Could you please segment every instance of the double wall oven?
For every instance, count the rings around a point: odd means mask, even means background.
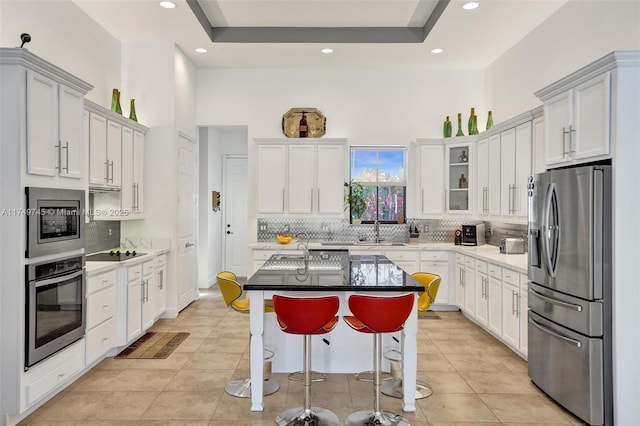
[[[25,190],[27,203],[26,218],[25,312],[25,370],[83,337],[85,333],[86,303],[86,283],[84,245],[84,191],[78,190],[27,187]]]

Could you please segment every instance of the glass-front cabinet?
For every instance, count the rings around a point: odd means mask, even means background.
[[[475,141],[475,137],[459,137],[453,142],[447,141],[445,146],[446,160],[445,158],[446,211],[451,212],[470,213],[472,205],[472,188],[475,182],[472,182],[473,171],[472,167]]]

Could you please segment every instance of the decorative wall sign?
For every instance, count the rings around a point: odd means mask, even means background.
[[[220,210],[220,192],[216,191],[212,191],[212,209],[215,213],[216,212]]]
[[[316,138],[323,136],[326,132],[326,117],[316,108],[292,108],[283,115],[282,122],[282,130],[286,137],[295,138],[300,137],[299,127],[304,111],[307,124],[307,137]]]

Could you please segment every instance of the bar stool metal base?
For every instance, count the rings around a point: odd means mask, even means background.
[[[239,379],[230,380],[225,387],[226,393],[232,396],[243,398],[251,398],[251,382],[249,378],[243,380]],[[273,378],[269,378],[263,381],[263,395],[266,396],[274,393],[279,390],[279,382]]]
[[[344,426],[379,426],[410,426],[410,423],[400,415],[390,412],[384,411],[377,413],[370,410],[366,410],[353,413],[348,416],[344,423]]]
[[[309,412],[305,412],[304,407],[297,407],[285,411],[281,413],[276,417],[275,424],[278,426],[340,426],[340,421],[337,415],[331,411],[320,407],[311,407]]]
[[[324,373],[313,371],[311,371],[311,382],[320,382],[328,380],[328,376]],[[292,381],[304,381],[304,371],[295,371],[297,372],[292,372],[288,374],[288,379]]]
[[[400,399],[404,398],[403,397],[403,383],[401,378],[397,380],[382,382],[381,389],[381,393],[388,396]],[[433,391],[428,383],[423,381],[416,381],[415,399],[422,399],[428,397],[432,395]]]
[[[356,373],[354,377],[356,381],[369,382],[373,382],[373,376],[374,372],[370,370],[368,371],[364,371]],[[381,380],[384,381],[388,381],[393,379],[393,377],[392,373],[383,371],[382,373],[381,371]]]

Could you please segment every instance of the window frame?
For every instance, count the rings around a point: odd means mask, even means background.
[[[376,217],[380,216],[379,202],[380,192],[380,188],[398,187],[402,189],[403,201],[403,210],[402,215],[406,220],[407,208],[407,147],[402,145],[378,146],[350,146],[350,160],[349,173],[351,181],[358,182],[363,188],[375,188],[376,210]],[[382,151],[402,151],[403,157],[402,171],[404,172],[403,181],[380,182],[378,179],[379,175],[379,153]],[[376,182],[366,181],[359,181],[352,175],[353,163],[353,155],[354,151],[376,151]],[[381,224],[399,224],[396,218],[396,221],[388,220],[377,220]],[[362,219],[361,224],[373,224],[376,220],[366,220]],[[350,222],[352,219],[351,208],[349,208],[349,214]]]

